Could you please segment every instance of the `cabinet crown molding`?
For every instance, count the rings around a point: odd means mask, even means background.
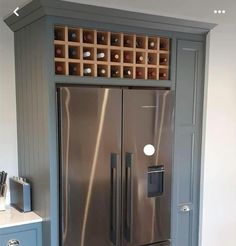
[[[196,21],[192,21],[181,19],[141,13],[117,9],[88,5],[56,0],[33,0],[18,10],[19,16],[12,13],[7,17],[4,20],[12,31],[16,31],[29,24],[45,16],[61,17],[66,18],[71,18],[86,21],[95,21],[101,23],[107,23],[115,25],[128,25],[132,27],[148,27],[153,29],[171,31],[183,32],[195,34],[206,34],[217,25],[215,24]]]

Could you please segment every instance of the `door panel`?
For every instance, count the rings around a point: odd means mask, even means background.
[[[119,200],[121,163],[121,115],[122,95],[121,90],[117,89],[85,88],[81,87],[65,87],[60,89],[60,133],[61,137],[60,184],[61,188],[60,199],[62,203],[60,209],[62,217],[61,229],[61,241],[63,246],[89,246],[93,245],[104,246],[115,245],[119,245],[119,234],[118,229],[120,204]]]
[[[203,53],[204,47],[203,43],[182,40],[178,40],[177,62],[176,97],[175,137],[174,162],[172,216],[172,246],[198,246],[198,230],[199,224],[198,220],[199,214],[199,198],[200,170],[201,162],[200,158],[201,142],[202,109],[204,76],[203,69],[203,63],[204,57]]]
[[[152,243],[166,240],[170,238],[170,217],[171,189],[172,139],[172,132],[171,127],[173,108],[173,98],[170,91],[162,90],[124,90],[123,93],[123,155],[123,166],[122,170],[123,184],[123,232],[124,238],[123,245],[130,246],[146,245]],[[155,153],[151,156],[146,156],[143,151],[144,146],[151,143],[155,148]],[[163,188],[159,186],[163,184]]]

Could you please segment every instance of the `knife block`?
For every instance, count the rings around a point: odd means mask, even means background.
[[[10,178],[10,192],[11,206],[22,212],[27,212],[31,211],[31,188],[29,183],[14,178]]]
[[[7,187],[5,184],[4,192],[4,196],[0,196],[0,211],[5,211],[6,209],[6,195]]]

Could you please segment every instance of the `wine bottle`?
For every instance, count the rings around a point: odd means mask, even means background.
[[[63,71],[63,66],[60,65],[56,65],[56,73],[62,73]]]
[[[160,42],[160,48],[161,50],[165,50],[166,48],[166,46],[164,42]]]
[[[167,58],[165,57],[161,58],[160,57],[160,62],[161,64],[166,63],[167,63]]]
[[[84,68],[83,71],[84,75],[88,75],[92,73],[92,69],[90,68]]]
[[[137,39],[136,42],[136,48],[142,48],[143,44],[142,40],[141,39]]]
[[[136,58],[136,62],[139,63],[141,63],[144,59],[145,58],[141,55],[138,55]]]
[[[149,56],[148,59],[148,63],[151,64],[155,61],[154,60],[153,56]]]
[[[84,33],[83,37],[83,41],[86,43],[93,43],[93,35],[90,33]]]
[[[130,76],[132,73],[130,69],[124,69],[124,76]]]
[[[130,53],[125,53],[124,56],[124,62],[131,62],[132,57]]]
[[[136,70],[136,77],[141,77],[142,75],[142,71],[140,70]]]
[[[153,71],[149,71],[148,74],[149,79],[150,78],[154,78],[156,75],[157,74]]]
[[[63,40],[62,33],[60,30],[54,30],[54,40]]]
[[[118,53],[112,53],[111,56],[111,61],[117,62],[118,61],[120,56],[119,55]]]
[[[119,70],[115,68],[111,69],[111,76],[114,77],[118,77],[119,75]]]
[[[87,58],[91,57],[91,52],[89,51],[85,51],[83,54],[84,59],[85,58]]]
[[[76,48],[70,47],[69,50],[69,58],[77,58],[77,52]]]
[[[78,38],[77,35],[78,34],[74,31],[69,31],[68,36],[68,40],[74,42],[76,42]]]
[[[70,64],[69,67],[69,74],[72,75],[76,75],[78,71],[77,66],[76,64]]]
[[[163,78],[167,77],[167,73],[163,72],[164,73],[160,73],[159,75],[162,79]]]
[[[97,43],[100,44],[104,44],[106,40],[105,36],[102,34],[98,34],[97,39]]]
[[[118,45],[119,41],[119,39],[115,36],[114,35],[111,39],[111,45],[115,45],[114,46]]]
[[[63,53],[62,48],[57,47],[56,49],[55,47],[55,57],[62,57],[63,55]]]
[[[125,38],[124,41],[124,46],[131,46],[131,39],[127,38]]]
[[[153,49],[155,46],[155,42],[154,41],[150,41],[149,44],[149,49]]]
[[[98,53],[97,54],[97,59],[101,59],[105,57],[105,53],[104,52],[100,52]]]
[[[98,76],[102,77],[106,75],[106,69],[105,68],[101,68],[99,69],[98,70]]]

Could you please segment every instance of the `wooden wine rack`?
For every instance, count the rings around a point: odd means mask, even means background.
[[[142,79],[165,80],[169,79],[170,40],[168,38],[153,36],[149,36],[101,31],[78,28],[63,26],[55,26],[54,31],[55,65],[55,74],[61,75],[91,76],[96,77]],[[85,57],[87,53],[89,56]]]

